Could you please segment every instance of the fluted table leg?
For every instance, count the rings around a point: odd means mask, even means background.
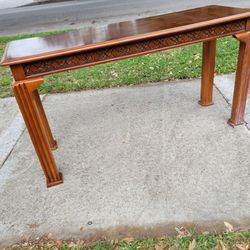
[[[42,103],[38,92],[37,89],[32,92],[33,98],[35,100],[37,109],[38,109],[39,114],[47,137],[51,150],[54,150],[58,148],[57,143],[53,136],[47,119]]]
[[[35,149],[47,180],[47,186],[49,187],[57,185],[63,183],[62,174],[58,171],[53,155],[51,151],[51,147],[52,136],[48,123],[46,116],[42,107],[42,103],[39,102],[37,90],[39,86],[44,80],[40,78],[36,79],[14,82],[12,87],[18,104],[22,114]]]
[[[231,126],[235,126],[240,125],[244,123],[244,116],[246,105],[248,93],[249,80],[250,72],[250,32],[245,32],[247,33],[242,33],[234,36],[240,41],[240,46],[239,50],[237,70],[236,75],[234,91],[232,109],[231,117],[228,121],[228,122]]]

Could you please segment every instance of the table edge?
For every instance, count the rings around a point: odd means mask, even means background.
[[[131,42],[139,41],[144,39],[148,39],[160,36],[168,35],[200,28],[207,27],[211,25],[215,25],[219,24],[243,19],[250,18],[250,13],[250,9],[240,8],[249,12],[237,14],[232,16],[224,17],[212,20],[205,21],[193,24],[190,24],[169,29],[132,36],[128,36],[123,38],[103,42],[93,43],[88,45],[78,46],[68,49],[56,50],[58,51],[38,54],[30,56],[22,57],[9,60],[5,60],[6,51],[7,51],[9,45],[8,43],[6,47],[1,61],[0,62],[0,66],[7,66],[21,64],[28,62],[40,60],[47,59],[60,56],[68,55],[80,52],[88,51],[90,50],[103,48],[111,46],[119,45]]]

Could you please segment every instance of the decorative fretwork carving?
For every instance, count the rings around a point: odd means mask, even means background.
[[[246,20],[242,20],[238,21],[234,21],[197,30],[188,31],[160,37],[123,44],[95,50],[79,52],[75,54],[61,56],[54,58],[37,61],[23,64],[24,71],[26,76],[29,77],[37,75],[43,75],[57,71],[62,71],[76,67],[84,67],[96,63],[105,62],[116,59],[124,58],[126,57],[165,49],[206,40],[210,38],[222,37],[228,35],[236,34],[245,31],[246,27]]]

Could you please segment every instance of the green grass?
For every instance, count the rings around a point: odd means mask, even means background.
[[[92,243],[83,243],[61,241],[45,240],[38,240],[34,242],[31,241],[14,245],[5,250],[14,250],[21,249],[25,250],[32,249],[50,249],[67,250],[74,249],[81,250],[79,249],[110,250],[136,250],[140,249],[159,250],[167,249],[176,250],[207,250],[212,249],[223,250],[232,249],[245,250],[250,249],[250,232],[228,232],[223,234],[217,235],[211,235],[207,233],[199,234],[186,232],[182,235],[181,233],[177,236],[155,238],[155,239],[136,240],[129,238],[119,241],[116,240],[108,242],[107,241],[103,241]]]
[[[182,79],[199,77],[201,73],[201,44],[197,44],[157,53],[150,54],[143,56],[95,66],[78,70],[56,74],[45,77],[45,82],[40,89],[40,93],[48,93],[74,91],[86,89],[93,89],[136,84],[160,81],[167,81],[177,79]],[[219,74],[234,72],[236,67],[238,44],[237,40],[230,38],[218,39],[217,50],[217,56],[216,73]],[[0,67],[0,97],[7,97],[12,95],[10,84],[12,80],[8,68],[4,67]],[[35,36],[44,36],[52,33],[40,33],[36,34],[0,37],[0,57],[2,54],[7,42],[14,40]]]

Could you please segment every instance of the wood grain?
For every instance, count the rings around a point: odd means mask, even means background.
[[[32,93],[33,97],[33,99],[35,102],[36,107],[40,117],[44,130],[50,146],[51,150],[53,150],[57,149],[57,143],[53,136],[50,128],[49,123],[46,116],[41,100],[38,92],[36,88]]]
[[[239,50],[237,70],[236,73],[235,86],[234,91],[232,108],[231,117],[228,121],[228,123],[232,126],[236,126],[244,123],[244,117],[247,99],[248,95],[248,91],[250,76],[250,32],[248,32],[238,35],[234,36],[240,41],[240,46]]]
[[[39,59],[39,60],[91,50],[105,48],[116,45],[121,45],[145,39],[148,40],[152,38],[190,31],[196,29],[200,29],[215,25],[224,24],[234,21],[246,19],[250,17],[250,13],[249,9],[236,8],[223,6],[212,5],[203,7],[166,14],[128,21],[109,24],[99,27],[95,27],[68,32],[60,34],[42,37],[29,38],[10,42],[7,47],[2,61],[2,65],[7,65],[27,62]]]
[[[47,180],[47,186],[50,187],[58,184],[63,183],[62,174],[58,170],[52,154],[48,139],[44,128],[43,123],[37,108],[37,103],[32,94],[34,90],[34,87],[38,87],[43,81],[42,79],[35,79],[37,80],[15,82],[13,86],[13,91],[15,95],[18,104],[28,130],[35,149],[40,162],[44,173]]]
[[[148,40],[141,40],[122,45],[110,46],[106,48],[98,49],[94,49],[90,51],[84,51],[69,55],[55,57],[32,62],[23,63],[23,68],[26,78],[37,77],[60,72],[67,70],[86,67],[94,65],[118,60],[146,54],[164,50],[195,43],[235,34],[245,31],[246,25],[246,19],[243,20],[235,21],[224,24],[216,25],[188,32],[187,31],[165,36],[152,38]]]
[[[216,47],[216,40],[211,40],[203,43],[202,64],[202,72],[201,85],[201,89],[200,102],[199,100],[200,105],[205,106],[209,106],[213,104],[213,91],[214,73],[215,67]]]

